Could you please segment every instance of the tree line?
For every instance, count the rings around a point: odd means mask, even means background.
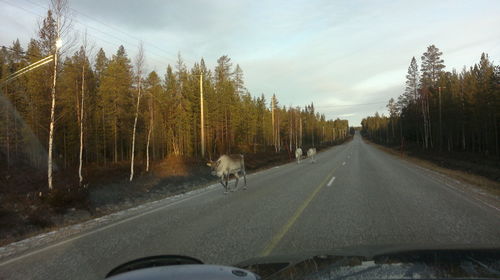
[[[392,97],[387,104],[389,115],[385,116],[377,114],[362,119],[362,133],[380,143],[404,145],[405,142],[414,142],[424,149],[444,152],[463,151],[487,155],[500,156],[499,146],[500,104],[500,65],[494,65],[486,53],[481,54],[479,62],[470,67],[465,67],[459,72],[454,69],[450,72],[444,70],[445,66],[441,51],[432,44],[421,57],[421,65],[419,70],[417,60],[413,56],[408,70],[405,91],[395,101]]]
[[[59,53],[59,63],[52,62],[37,68],[1,85],[0,148],[0,159],[9,169],[24,164],[47,169],[51,119],[51,92],[55,89],[53,154],[55,171],[79,169],[80,182],[82,166],[109,166],[125,162],[131,162],[131,180],[133,173],[135,160],[149,170],[150,161],[159,160],[171,155],[202,158],[201,145],[204,140],[206,149],[205,158],[215,158],[224,153],[255,153],[263,151],[273,151],[292,150],[298,147],[337,143],[348,136],[348,122],[344,120],[327,120],[324,115],[317,112],[312,103],[304,107],[281,106],[274,94],[269,101],[264,95],[252,96],[245,86],[242,68],[226,55],[220,56],[214,69],[208,69],[203,59],[188,68],[179,53],[176,63],[167,66],[163,78],[155,71],[144,73],[144,60],[148,56],[141,48],[138,57],[131,59],[122,45],[113,55],[106,54],[101,47],[93,56],[84,42],[72,54],[62,55],[55,45],[58,38],[58,24],[53,12],[49,10],[38,31],[38,37],[31,39],[25,50],[17,39],[11,46],[3,46],[0,51],[0,76],[3,81],[13,73],[44,58]],[[200,120],[201,116],[200,97],[203,88],[205,139],[201,138]]]

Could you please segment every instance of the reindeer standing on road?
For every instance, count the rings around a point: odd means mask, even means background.
[[[302,149],[300,147],[298,148],[297,148],[295,152],[295,156],[297,161],[297,164],[300,164],[300,161],[302,157],[303,153]]]
[[[312,148],[308,149],[307,153],[307,157],[311,159],[311,163],[315,163],[316,148]]]
[[[224,188],[224,193],[227,194],[229,189],[228,186],[229,177],[231,174],[236,177],[235,188],[229,191],[233,191],[237,190],[238,183],[239,179],[239,173],[242,173],[244,180],[244,190],[247,186],[246,179],[246,173],[244,161],[244,156],[240,154],[233,155],[221,155],[217,161],[211,161],[206,164],[211,167],[211,174],[220,178],[220,182]]]

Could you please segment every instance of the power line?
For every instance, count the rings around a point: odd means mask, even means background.
[[[152,43],[136,37],[116,27],[106,23],[94,17],[92,17],[81,12],[73,8],[71,8],[72,10],[81,15],[104,25],[111,29],[113,29],[134,39],[139,41],[143,41],[146,45],[148,45],[152,46],[158,50],[170,56],[176,56],[176,54],[171,54],[173,53],[168,52]]]
[[[124,31],[120,29],[94,17],[88,15],[82,12],[70,7],[70,10],[99,24],[107,27],[125,35],[137,41],[143,41],[145,45],[150,46],[164,53],[169,56],[167,59],[169,60],[171,59],[175,61],[173,57],[177,56],[168,52],[152,43],[139,38]],[[129,42],[120,38],[115,35],[90,26],[85,24],[78,20],[74,20],[79,22],[80,24],[95,30],[99,32],[118,39],[123,41],[129,43]],[[33,0],[24,0],[30,3],[46,9],[46,7],[44,7],[40,4],[32,1]],[[133,44],[138,47],[137,43]]]
[[[76,19],[71,19],[75,22],[83,26],[91,29],[108,36],[113,38],[119,42],[117,43],[113,43],[107,40],[93,34],[88,34],[88,35],[97,39],[100,41],[107,43],[116,47],[118,47],[124,43],[130,45],[132,45],[138,48],[138,44],[126,41],[121,38],[92,26],[90,26]],[[24,7],[5,0],[0,0],[1,1],[7,4],[20,9],[24,11],[42,18],[45,16]],[[169,64],[168,61],[175,62],[175,59],[161,56],[158,55],[156,56],[166,61],[165,62],[154,58],[150,59],[161,65]],[[47,9],[39,4],[26,0],[35,5],[42,8]]]
[[[62,61],[62,62],[58,63],[63,66],[63,70],[66,69],[70,68],[71,69],[80,71],[81,69],[81,65],[77,65],[71,62]],[[27,53],[27,51],[21,51],[21,53],[25,56],[26,56],[37,59],[41,59],[41,56],[39,56]],[[102,78],[103,77],[106,77],[121,78],[121,77],[114,75],[107,74],[103,74]],[[15,51],[13,48],[5,46],[2,45],[1,48],[5,48],[11,50],[11,51]],[[125,83],[121,84],[117,84],[118,86],[127,85],[128,85],[128,83]]]
[[[70,68],[80,71],[81,69],[81,65],[74,64],[72,60],[68,62],[65,60],[61,62],[58,63],[63,66],[64,66],[63,70]],[[40,56],[28,53],[27,49],[26,51],[19,51],[19,52],[26,57],[30,57],[38,60],[43,58]],[[13,52],[15,51],[17,52],[18,51],[11,47],[3,45],[0,45],[0,48],[4,48]],[[103,77],[123,78],[116,75],[112,75],[103,73],[102,76]],[[92,70],[92,67],[89,61],[89,66]],[[68,58],[72,59],[73,58],[69,56],[66,58]],[[190,77],[192,74],[187,73]],[[126,84],[117,84],[120,85],[128,85]],[[197,76],[199,75],[195,75],[193,76]],[[85,58],[88,59],[88,57]]]

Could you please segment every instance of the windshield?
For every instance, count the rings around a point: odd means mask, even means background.
[[[276,256],[315,256],[315,252],[356,255],[360,248],[375,248],[384,252],[421,249],[494,249],[500,246],[500,33],[500,2],[494,1],[215,1],[140,1],[0,0],[0,279],[103,279],[111,269],[134,259],[158,255],[189,256],[210,264],[233,265],[251,259]]]

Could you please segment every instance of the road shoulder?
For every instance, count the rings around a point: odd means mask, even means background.
[[[433,179],[439,182],[447,187],[459,192],[480,202],[490,208],[496,209],[500,214],[500,183],[491,180],[481,176],[467,173],[462,171],[445,168],[437,165],[429,161],[417,158],[400,153],[392,149],[372,142],[364,138],[363,137],[362,141],[388,154],[393,157],[401,160],[421,170],[427,174]]]

